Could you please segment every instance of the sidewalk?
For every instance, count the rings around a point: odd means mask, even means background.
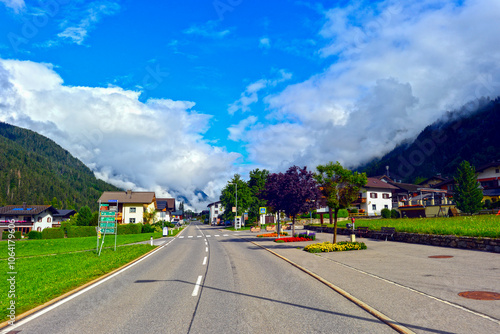
[[[467,299],[459,296],[459,292],[472,291],[487,291],[500,293],[500,254],[466,250],[361,238],[355,240],[367,244],[368,250],[312,254],[296,248],[309,244],[326,241],[332,242],[333,234],[316,233],[318,239],[314,242],[274,243],[274,239],[264,238],[256,238],[257,233],[246,231],[238,231],[233,233],[264,246],[315,273],[403,325],[418,333],[489,333],[500,332],[500,300],[486,301]],[[336,241],[350,241],[350,236],[338,235]],[[428,258],[440,255],[453,256],[449,258]]]

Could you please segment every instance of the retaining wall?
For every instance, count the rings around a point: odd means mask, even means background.
[[[401,232],[396,232],[394,235],[394,241],[437,246],[446,247],[484,251],[500,253],[500,239],[496,238],[458,237],[460,236],[446,235],[440,235],[420,234]],[[337,234],[342,235],[347,235],[351,234],[351,230],[344,228],[337,228]],[[305,229],[321,232],[321,226],[304,226]],[[323,227],[322,232],[325,233],[333,233],[333,228],[327,228]],[[369,231],[366,237],[370,238],[375,231]]]

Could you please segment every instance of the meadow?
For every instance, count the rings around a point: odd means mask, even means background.
[[[426,234],[447,235],[479,237],[500,238],[500,216],[490,215],[476,215],[472,216],[449,217],[427,218],[421,218],[379,219],[363,219],[357,218],[355,222],[355,227],[367,226],[371,230],[379,230],[383,227],[395,227],[397,232],[402,232]],[[343,221],[338,223],[338,227],[344,227],[351,221]],[[322,226],[333,226],[325,224]],[[319,226],[319,224],[314,225]]]

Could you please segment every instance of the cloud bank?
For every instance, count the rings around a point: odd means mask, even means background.
[[[74,87],[64,85],[62,78],[55,72],[50,64],[41,64],[28,61],[0,60],[0,121],[31,129],[54,140],[94,170],[97,176],[120,187],[138,190],[155,190],[158,196],[185,196],[194,208],[203,209],[208,204],[194,191],[201,190],[212,198],[217,198],[222,186],[231,175],[232,165],[239,155],[209,144],[203,138],[203,133],[208,129],[210,116],[195,112],[193,102],[162,99],[151,99],[144,103],[139,101],[140,92],[128,91],[118,87]]]
[[[282,91],[264,98],[269,111],[265,120],[249,119],[230,128],[231,137],[245,138],[250,161],[270,169],[282,169],[294,164],[313,167],[318,164],[337,160],[352,167],[388,152],[403,140],[414,137],[427,125],[438,119],[443,113],[485,96],[494,97],[500,95],[500,24],[500,2],[493,0],[446,1],[429,0],[412,3],[382,1],[369,7],[363,6],[361,2],[324,11],[325,22],[319,34],[324,44],[318,51],[318,56],[333,60],[329,67],[305,81],[291,85]],[[254,96],[249,86],[236,106],[228,111],[234,113],[239,109],[248,114],[250,106],[243,98],[251,102]]]

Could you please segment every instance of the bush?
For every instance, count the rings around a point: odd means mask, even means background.
[[[42,230],[42,239],[53,239],[64,238],[64,230],[60,228],[46,228]]]
[[[391,218],[398,219],[396,218],[400,218],[400,214],[396,209],[392,209],[391,212]]]
[[[140,234],[142,230],[142,224],[138,223],[139,224],[122,224],[118,225],[118,234]]]
[[[40,232],[32,230],[28,234],[28,239],[42,239],[42,232]]]
[[[349,217],[349,211],[348,213],[347,209],[340,209],[338,213],[338,218],[345,218]]]
[[[141,233],[151,233],[155,232],[155,227],[150,225],[151,224],[145,223],[147,224],[142,225]]]
[[[385,219],[391,218],[391,210],[387,209],[389,208],[384,208],[381,210],[381,214],[382,218],[387,218]]]
[[[349,211],[352,213],[358,213],[358,209],[356,208],[354,208]]]
[[[7,230],[2,232],[2,240],[7,240],[9,235],[9,232]],[[14,239],[21,239],[22,235],[21,231],[16,231],[14,234]]]
[[[67,229],[67,236],[68,238],[81,237],[97,236],[96,227],[94,226],[69,226]]]

